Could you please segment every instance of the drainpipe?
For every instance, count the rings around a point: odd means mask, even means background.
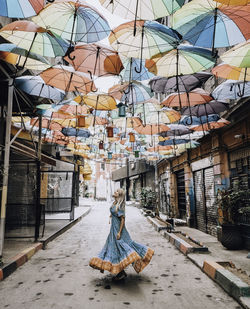
[[[12,112],[13,100],[13,91],[14,87],[13,84],[13,79],[9,79],[8,86],[8,104],[7,109],[6,124],[5,141],[4,156],[3,177],[3,183],[1,199],[1,205],[0,226],[0,266],[2,263],[3,252],[5,233],[6,210],[7,200],[8,185],[9,167],[10,147],[11,125]]]
[[[156,216],[159,216],[159,204],[160,200],[159,195],[159,188],[158,175],[157,160],[154,162],[155,176],[155,187],[156,199],[155,210]]]

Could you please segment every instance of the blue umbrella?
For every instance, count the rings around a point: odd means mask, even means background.
[[[25,92],[31,95],[47,98],[53,100],[59,101],[63,99],[65,95],[65,92],[56,88],[52,86],[46,85],[42,78],[39,76],[23,76],[15,79],[15,86]]]
[[[37,15],[39,12],[44,6],[44,0],[0,0],[0,16],[3,16],[11,18],[25,18]]]
[[[170,140],[160,141],[158,144],[162,146],[171,145],[175,145],[184,144],[190,142],[190,139],[168,139]]]
[[[235,80],[227,80],[216,87],[212,93],[212,95],[216,100],[220,100],[231,99],[236,100],[241,98],[250,96],[250,82],[242,82]]]
[[[154,74],[150,73],[146,67],[145,66],[145,60],[142,60],[142,65],[141,67],[141,61],[138,59],[134,58],[130,58],[123,62],[124,69],[121,71],[120,75],[122,76],[123,80],[128,81],[134,80],[137,81],[141,81],[150,79],[154,77]]]
[[[64,128],[63,127],[62,132],[65,136],[71,136],[82,137],[86,137],[86,138],[90,137],[90,132],[87,130],[71,128]]]
[[[185,116],[180,120],[180,124],[186,125],[190,125],[190,122],[193,125],[198,125],[209,122],[218,121],[220,118],[218,114],[210,114],[212,115],[198,117],[194,116]]]

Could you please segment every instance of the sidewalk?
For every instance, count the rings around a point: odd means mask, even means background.
[[[174,232],[167,231],[167,226],[161,221],[155,218],[147,217],[149,222],[153,225],[155,229],[159,232],[181,251],[183,253],[197,266],[219,285],[230,295],[236,299],[245,309],[250,309],[250,259],[247,257],[249,253],[248,250],[229,250],[223,247],[217,238],[196,229],[185,226],[176,226]]]
[[[20,266],[30,259],[37,251],[41,249],[45,249],[46,245],[81,220],[85,216],[90,212],[92,205],[97,202],[88,199],[84,199],[80,198],[80,206],[75,208],[75,215],[74,220],[70,221],[67,214],[62,214],[46,215],[45,227],[44,236],[38,242],[34,243],[34,239],[6,239],[4,243],[3,261],[3,265],[0,269],[0,280],[2,280],[8,276]]]

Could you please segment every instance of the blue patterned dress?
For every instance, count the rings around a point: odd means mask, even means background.
[[[141,272],[149,263],[154,253],[154,251],[148,247],[147,247],[132,240],[125,226],[123,227],[120,239],[117,241],[117,234],[120,228],[121,217],[126,215],[125,214],[124,210],[118,209],[117,213],[115,204],[113,204],[110,209],[112,217],[110,232],[103,248],[100,252],[97,257],[93,257],[88,264],[95,269],[103,270],[107,270],[113,274],[116,274],[120,272],[124,269],[131,263],[137,273]]]

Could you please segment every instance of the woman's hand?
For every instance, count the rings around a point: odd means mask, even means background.
[[[117,240],[120,240],[121,236],[121,233],[119,231],[117,234]]]

